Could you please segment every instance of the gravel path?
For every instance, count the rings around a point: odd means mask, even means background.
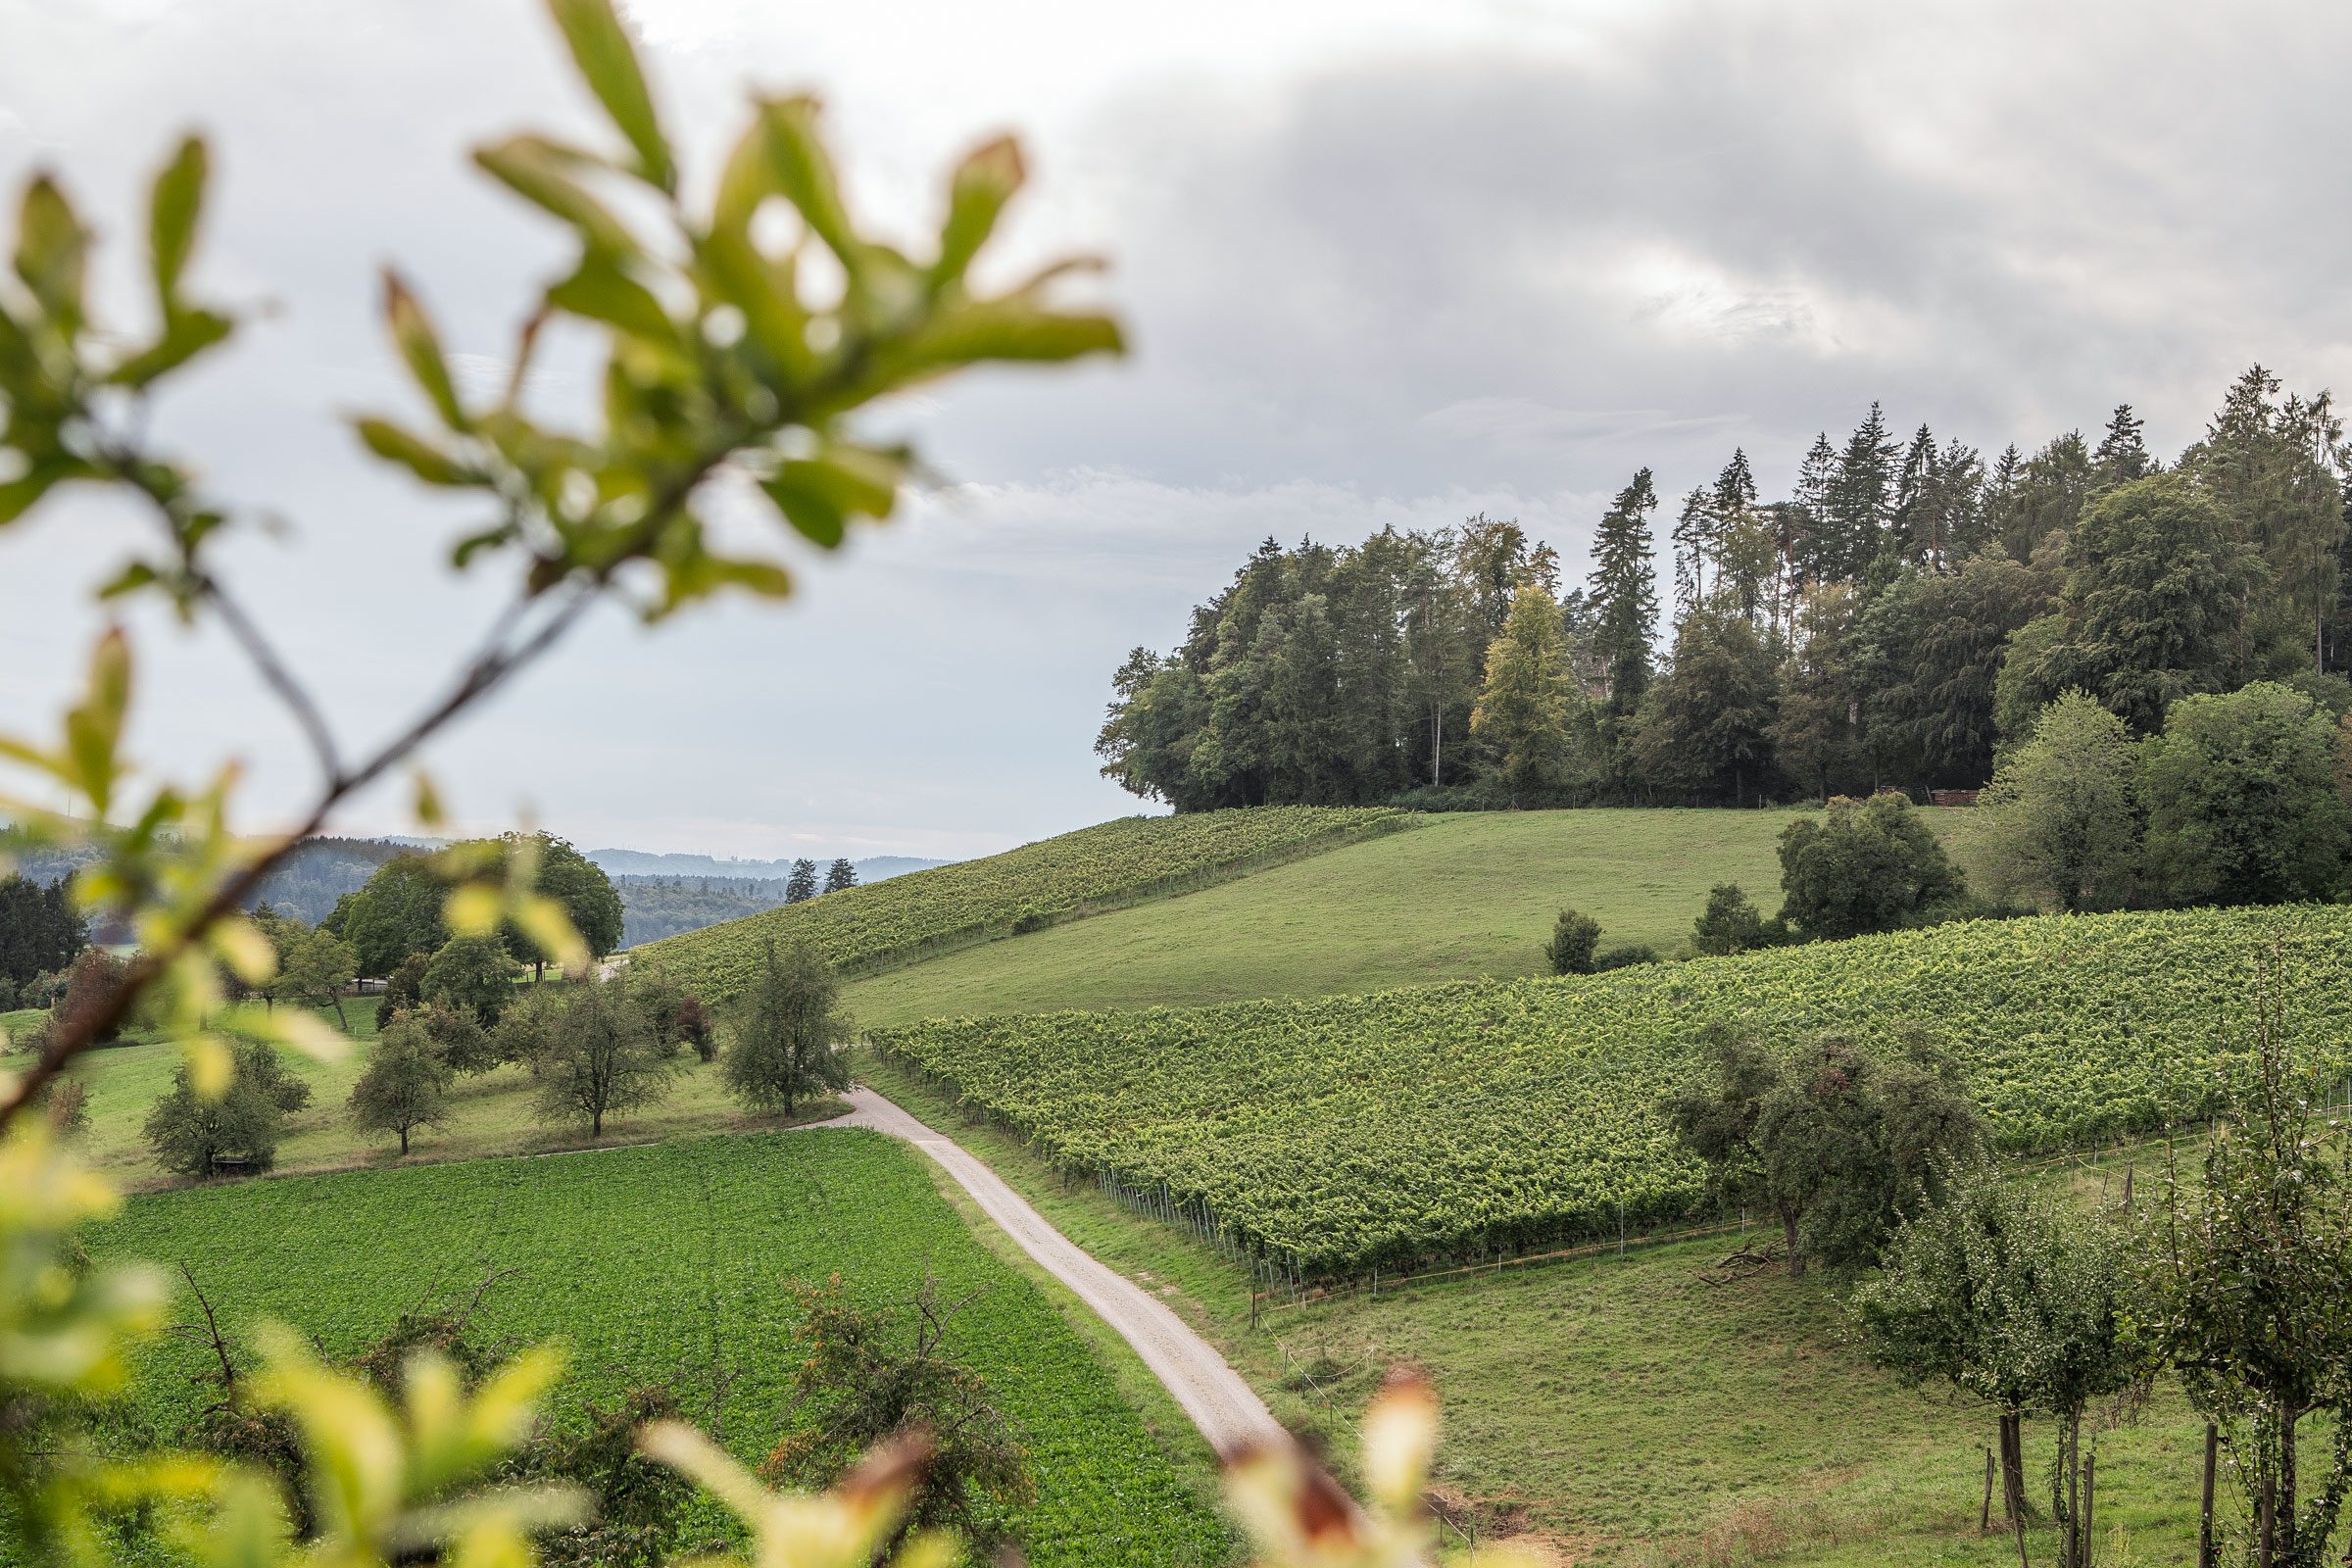
[[[909,1142],[939,1163],[968,1192],[988,1217],[1083,1300],[1129,1343],[1218,1452],[1247,1442],[1282,1440],[1284,1432],[1250,1386],[1161,1300],[1100,1262],[1061,1234],[980,1160],[878,1093],[859,1085],[847,1094],[853,1112],[812,1127],[868,1127]]]

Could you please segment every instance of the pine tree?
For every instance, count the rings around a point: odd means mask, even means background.
[[[1648,683],[1658,614],[1649,515],[1657,504],[1650,470],[1644,466],[1619,494],[1598,525],[1593,546],[1593,567],[1589,580],[1594,622],[1592,651],[1600,667],[1607,713],[1618,718],[1636,711]]]
[[[786,887],[786,904],[795,904],[809,901],[818,895],[818,880],[814,863],[810,858],[803,858],[795,860]]]
[[[826,875],[823,892],[828,895],[858,886],[858,877],[854,864],[846,858],[837,858],[831,864]]]
[[[1987,537],[1984,502],[1987,476],[1980,452],[1954,439],[1947,444],[1937,464],[1937,481],[1931,562],[1938,570],[1956,569],[1981,551]]]
[[[2135,416],[2132,405],[2125,403],[2117,406],[2093,454],[2098,487],[2105,489],[2147,476],[2156,466],[2145,445],[2142,435],[2145,421]]]
[[[1492,755],[1495,774],[1517,806],[1526,796],[1556,788],[1565,780],[1574,746],[1571,725],[1577,699],[1568,667],[1565,639],[1556,603],[1539,583],[1530,582],[1515,597],[1502,630],[1488,650],[1486,681],[1472,715],[1471,733]]]

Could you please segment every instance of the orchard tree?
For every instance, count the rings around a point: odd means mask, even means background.
[[[2330,1081],[2324,1063],[2302,1059],[2287,1037],[2278,976],[2265,972],[2253,1002],[2254,1031],[2247,1051],[2227,1063],[2226,1089],[2196,1177],[2168,1179],[2165,1214],[2145,1283],[2148,1315],[2161,1352],[2233,1462],[2254,1506],[2254,1560],[2262,1568],[2315,1568],[2335,1560],[2328,1545],[2352,1474],[2352,1173],[2341,1133],[2320,1110]],[[2315,1464],[2301,1445],[2304,1424],[2316,1416],[2332,1430]]]
[[[664,1049],[643,1007],[616,982],[586,981],[563,988],[564,995],[553,1004],[529,1065],[539,1085],[538,1106],[548,1118],[587,1125],[591,1138],[600,1138],[606,1117],[656,1102],[667,1093],[676,1064],[674,1048]]]
[[[2262,682],[2226,695],[2186,698],[2173,707],[2161,734],[2149,737],[2141,747],[2138,786],[2147,813],[2146,859],[2149,877],[2159,892],[2173,903],[2264,904],[2332,899],[2344,889],[2346,851],[2352,844],[2352,811],[2337,784],[2336,725],[2307,698],[2283,685]]]
[[[421,1018],[410,1013],[394,1020],[384,1029],[370,1052],[368,1066],[356,1083],[348,1100],[353,1125],[363,1132],[396,1134],[403,1158],[409,1154],[412,1132],[441,1122],[447,1114],[446,1092],[453,1072],[444,1062]]]
[[[453,938],[433,956],[420,982],[420,994],[426,1002],[471,1012],[486,1029],[515,1001],[515,980],[518,970],[502,936],[484,935]]]
[[[248,1042],[234,1048],[227,1089],[217,1095],[200,1094],[189,1063],[183,1062],[175,1069],[172,1089],[152,1108],[143,1132],[159,1163],[176,1174],[200,1177],[213,1175],[220,1161],[233,1155],[262,1170],[271,1166],[286,1113],[308,1105],[310,1087],[287,1070],[273,1047],[266,1042]]]
[[[823,1092],[848,1088],[848,1065],[842,1050],[852,1033],[838,1006],[838,983],[831,968],[809,943],[796,942],[780,951],[771,940],[764,949],[761,971],[740,1007],[732,1041],[721,1059],[721,1069],[734,1095],[757,1110],[792,1115],[799,1102]]]
[[[1779,920],[1766,921],[1740,886],[1726,883],[1712,887],[1704,908],[1693,924],[1692,949],[1702,956],[1730,956],[1786,941],[1786,929]]]
[[[358,972],[352,945],[324,929],[315,929],[293,938],[281,962],[278,977],[270,988],[270,998],[315,1006],[331,1006],[344,1033],[350,1033],[349,1019],[342,1004],[342,994]]]
[[[785,896],[787,905],[807,902],[818,896],[818,885],[815,864],[810,858],[803,858],[795,860],[787,882]]]
[[[828,868],[822,892],[828,894],[844,891],[858,885],[858,874],[854,865],[847,858],[837,858]]]
[[[2122,721],[2085,693],[2073,690],[2051,702],[2034,724],[2032,736],[1999,766],[1967,822],[1969,850],[1988,890],[2026,893],[2048,906],[2071,912],[2122,904],[2137,876],[2142,832],[2137,781],[2138,750]]]
[[[1903,928],[1936,906],[1960,897],[1964,884],[1939,843],[1905,797],[1884,792],[1863,803],[1845,797],[1831,800],[1818,816],[1799,817],[1785,826],[1778,843],[1784,894],[1783,917],[1809,940],[1836,940]]]
[[[1713,1068],[1710,1078],[1668,1096],[1661,1108],[1683,1149],[1706,1164],[1719,1190],[1732,1201],[1760,1203],[1779,1217],[1790,1275],[1802,1275],[1809,1257],[1844,1271],[1869,1265],[1904,1205],[1936,1193],[1951,1158],[1974,1153],[1983,1142],[1979,1121],[1949,1059],[1919,1035],[1906,1035],[1886,1056],[1868,1054],[1842,1037],[1822,1037],[1786,1055],[1725,1024],[1713,1024],[1701,1036]]]
[[[1940,1196],[1905,1219],[1886,1243],[1880,1273],[1862,1284],[1848,1302],[1867,1355],[1909,1383],[1942,1381],[1995,1408],[2005,1509],[2023,1559],[2027,1502],[2021,1423],[2029,1412],[2048,1414],[2058,1422],[2052,1512],[2061,1530],[2062,1565],[2086,1568],[2091,1555],[2089,1490],[2082,1440],[2082,1420],[2092,1400],[2121,1394],[2146,1375],[2149,1352],[2134,1331],[2136,1280],[2130,1237],[2109,1219],[2014,1178],[1989,1160],[1948,1169]]]

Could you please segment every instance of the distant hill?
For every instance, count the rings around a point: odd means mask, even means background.
[[[794,861],[791,858],[768,859],[718,858],[704,855],[644,852],[624,849],[602,849],[586,852],[586,858],[612,875],[776,880],[789,878]],[[896,856],[883,856],[852,860],[861,883],[879,882],[904,873],[953,863],[945,860]],[[811,856],[821,873],[835,857]]]

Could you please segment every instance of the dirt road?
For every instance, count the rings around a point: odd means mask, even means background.
[[[1128,1342],[1219,1452],[1246,1441],[1278,1439],[1283,1433],[1262,1401],[1213,1348],[1186,1326],[1166,1304],[1131,1281],[1104,1266],[1058,1232],[981,1161],[879,1094],[861,1086],[847,1094],[854,1112],[814,1127],[864,1126],[906,1140],[937,1161],[968,1192],[987,1216],[1073,1292]]]

